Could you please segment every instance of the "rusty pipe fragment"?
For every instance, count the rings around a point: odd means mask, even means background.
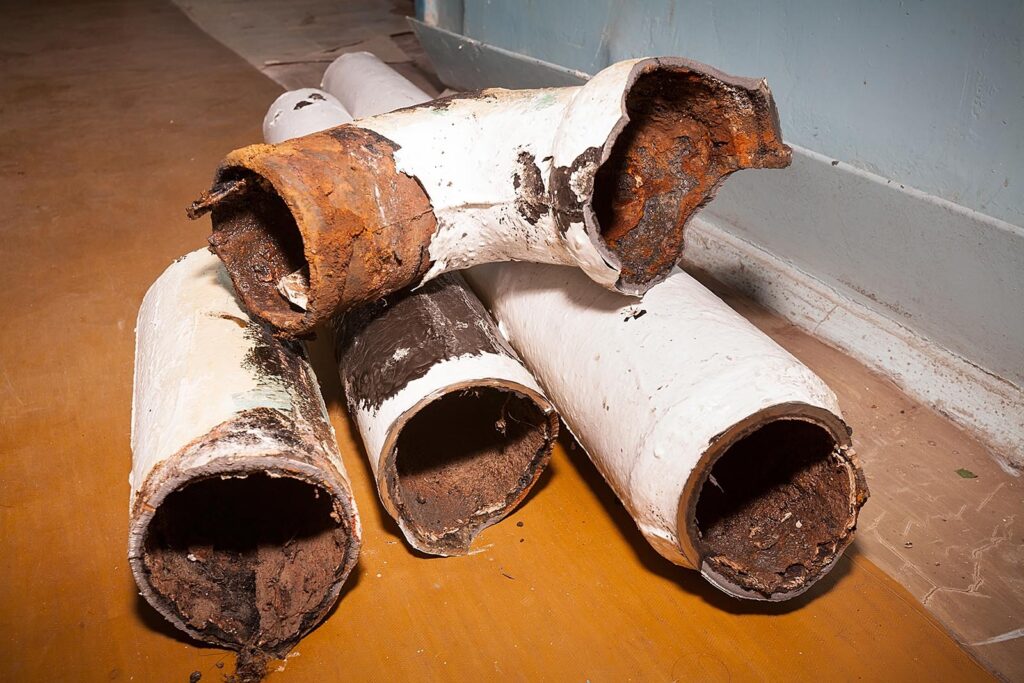
[[[859,511],[867,497],[866,483],[835,396],[822,380],[684,272],[677,271],[636,300],[602,289],[575,270],[528,264],[493,264],[469,269],[468,277],[524,359],[553,397],[568,426],[619,497],[650,544],[672,563],[699,570],[711,584],[735,597],[779,601],[801,594],[827,573],[852,540]],[[370,81],[342,57],[333,66],[335,79],[346,77],[347,91],[336,95],[345,106],[364,112],[383,90],[381,80],[404,81],[393,69]]]
[[[411,545],[422,552],[440,555],[464,555],[479,532],[506,517],[527,494],[547,464],[558,427],[558,416],[531,376],[495,328],[494,322],[458,274],[444,274],[413,291],[403,290],[334,318],[335,344],[343,388],[375,474],[380,499]],[[309,132],[309,111],[321,106],[325,111],[314,114],[315,122],[328,126],[350,120],[348,113],[330,94],[308,89],[282,95],[268,111],[265,136],[283,140]],[[409,82],[399,92],[415,91],[422,100],[429,98]]]
[[[601,286],[636,295],[666,277],[681,252],[685,225],[694,211],[711,199],[724,177],[741,168],[787,166],[791,152],[781,141],[777,114],[766,81],[732,77],[699,63],[677,58],[649,58],[620,62],[605,69],[583,86],[532,90],[491,90],[455,95],[275,145],[254,145],[231,152],[221,163],[212,188],[189,208],[190,217],[212,212],[211,244],[224,263],[246,308],[287,335],[303,335],[332,315],[449,271],[487,262],[517,260],[576,265]]]
[[[242,310],[220,261],[207,248],[186,255],[169,266],[146,293],[138,316],[134,379],[129,554],[131,571],[144,598],[171,623],[199,640],[240,651],[239,668],[268,655],[281,656],[326,616],[356,561],[361,539],[359,517],[317,382],[300,344],[277,341],[266,327]]]

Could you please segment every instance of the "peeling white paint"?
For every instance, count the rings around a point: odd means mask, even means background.
[[[327,67],[321,82],[321,89],[334,95],[352,117],[359,118],[419,104],[432,98],[406,79],[394,79],[390,77],[393,70],[377,57],[369,52],[352,52],[340,56]],[[372,81],[376,86],[371,89],[357,88],[360,80]],[[357,92],[357,96],[343,96],[344,94]]]

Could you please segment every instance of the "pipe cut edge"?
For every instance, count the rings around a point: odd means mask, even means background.
[[[600,288],[570,269],[523,264],[491,265],[471,269],[466,276],[560,410],[563,419],[627,509],[646,539],[662,556],[679,565],[698,570],[713,585],[735,597],[777,601],[798,596],[826,574],[853,539],[858,514],[869,493],[836,398],[822,380],[687,274],[678,270],[637,301]]]
[[[133,402],[129,559],[132,573],[145,599],[175,626],[200,640],[254,655],[281,656],[326,616],[357,559],[362,538],[358,514],[318,385],[301,346],[272,338],[270,330],[247,315],[235,297],[226,273],[217,258],[205,248],[178,259],[157,279],[144,298],[138,317]]]
[[[333,319],[340,378],[374,470],[381,499],[411,545],[422,552],[443,555],[467,554],[477,533],[507,516],[528,493],[548,462],[558,426],[557,415],[462,278],[456,274],[441,276],[416,291],[404,290]],[[265,121],[274,121],[274,128],[263,127],[268,140],[280,141],[310,133],[310,120],[328,127],[351,119],[347,110],[331,93],[306,89],[283,94],[270,108]],[[417,96],[421,102],[430,98],[401,78],[397,86],[374,91],[376,105],[388,98]],[[347,66],[358,65],[360,71],[394,73],[369,54],[348,55]],[[346,71],[334,69],[329,68],[324,81],[344,85]]]
[[[223,261],[246,308],[287,335],[301,336],[331,315],[449,271],[489,262],[515,260],[576,265],[602,287],[638,295],[666,277],[682,251],[684,227],[693,213],[711,199],[726,176],[742,168],[788,166],[791,152],[781,141],[777,112],[765,81],[731,77],[703,64],[677,58],[646,58],[613,64],[583,86],[519,91],[497,89],[461,94],[352,123],[277,145],[254,145],[231,152],[219,166],[213,187],[188,209],[192,218],[212,210],[212,246]]]
[[[547,465],[558,430],[558,414],[459,275],[450,272],[413,291],[403,291],[334,319],[336,352],[343,388],[373,469],[380,498],[411,546],[423,552],[443,556],[466,555],[478,533],[507,516],[527,495]]]

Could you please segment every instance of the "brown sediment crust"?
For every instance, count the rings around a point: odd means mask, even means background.
[[[378,473],[378,485],[388,511],[402,521],[405,532],[414,536],[417,548],[445,555],[464,554],[479,531],[504,517],[528,492],[548,462],[558,427],[557,414],[545,400],[515,383],[496,378],[485,378],[449,388],[440,395],[426,396],[388,428],[390,434]],[[404,290],[335,319],[335,351],[349,409],[376,409],[439,363],[455,358],[494,354],[517,358],[483,307],[458,273],[447,273],[414,290]]]
[[[495,386],[483,386],[450,392],[421,408],[403,425],[393,452],[386,458],[384,480],[399,515],[425,548],[448,555],[464,554],[469,551],[472,540],[481,530],[505,517],[526,494],[548,461],[553,441],[557,434],[557,417],[552,410],[546,413],[532,398],[511,389]]]
[[[333,431],[325,416],[319,388],[300,344],[275,339],[265,324],[222,314],[223,324],[243,327],[252,346],[244,360],[264,392],[280,393],[291,409],[252,408],[217,426],[153,468],[132,501],[133,536],[142,536],[130,546],[132,569],[146,597],[165,616],[197,638],[239,651],[240,680],[256,680],[266,657],[282,655],[327,614],[358,555],[361,538],[346,481],[330,459],[337,456]]]
[[[772,599],[800,592],[822,576],[852,540],[857,516],[868,495],[863,476],[852,450],[822,425],[802,419],[774,419],[747,431],[730,442],[707,472],[695,504],[693,523],[702,562],[734,585]]]
[[[783,144],[777,113],[769,91],[760,82],[734,78],[698,64],[667,60],[645,62],[625,98],[629,122],[617,137],[609,155],[597,171],[594,181],[593,209],[604,243],[621,261],[620,287],[642,291],[666,276],[681,255],[685,227],[692,215],[711,200],[728,174],[743,168],[778,168],[790,165],[791,150]]]
[[[227,269],[238,294],[247,309],[288,336],[302,336],[335,313],[383,296],[417,280],[430,266],[426,248],[437,226],[428,197],[415,179],[396,171],[394,157],[398,145],[371,131],[347,125],[272,146],[260,144],[236,150],[227,156],[217,173],[213,187],[188,210],[193,218],[211,210],[214,231],[209,241]],[[305,310],[285,298],[278,287],[281,279],[298,271],[308,283]]]
[[[345,566],[349,545],[348,531],[338,520],[329,494],[316,485],[296,479],[254,473],[242,478],[213,477],[189,483],[166,498],[154,515],[146,535],[143,558],[150,585],[189,627],[211,640],[253,655],[256,651],[281,657],[322,615],[324,601],[330,598]]]
[[[498,332],[490,316],[458,273],[446,273],[413,290],[405,290],[359,308],[335,319],[335,351],[350,408],[365,407],[376,408],[403,389],[408,383],[425,375],[429,369],[440,362],[460,356],[499,353],[515,358],[515,354]]]

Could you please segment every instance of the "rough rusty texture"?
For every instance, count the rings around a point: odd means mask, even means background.
[[[531,153],[522,150],[517,157],[517,170],[513,178],[513,185],[516,191],[516,208],[526,221],[532,224],[536,224],[540,217],[548,213],[549,209],[548,198],[541,171]]]
[[[802,420],[779,420],[765,425],[733,444],[714,465],[697,501],[696,522],[700,537],[700,555],[718,572],[744,588],[771,597],[801,590],[822,575],[852,539],[858,512],[868,496],[863,476],[848,450],[839,448],[828,431]]]
[[[402,518],[424,546],[445,555],[460,555],[468,552],[473,539],[482,529],[506,516],[530,489],[548,460],[553,441],[557,433],[557,417],[553,412],[545,414],[532,399],[516,392],[498,387],[481,387],[447,394],[424,407],[406,423],[398,439],[393,457],[388,459],[395,464],[385,476],[390,495]]]
[[[221,258],[245,307],[287,336],[303,336],[333,314],[374,299],[414,282],[428,270],[427,246],[437,226],[428,198],[416,180],[397,171],[393,160],[397,145],[373,132],[351,126],[343,126],[276,145],[254,145],[231,152],[222,163],[212,189],[193,204],[188,213],[193,217],[212,210],[213,233],[209,242]],[[308,279],[306,310],[290,302],[277,288],[282,278],[297,272]]]
[[[353,411],[360,407],[378,408],[384,401],[396,394],[410,382],[425,375],[430,368],[442,361],[460,356],[499,353],[515,358],[515,354],[498,332],[490,316],[457,272],[439,276],[414,290],[405,290],[354,310],[335,320],[335,349],[349,406]]]
[[[275,442],[290,446],[289,456],[295,459],[307,459],[310,464],[320,466],[326,460],[322,445],[336,443],[332,426],[324,413],[320,388],[310,365],[302,343],[274,337],[270,328],[257,320],[246,321],[246,336],[253,343],[243,362],[252,371],[258,385],[270,391],[287,391],[295,419],[284,429],[281,425],[281,412],[247,411],[252,414],[265,416],[260,427],[263,434],[273,434]]]
[[[458,388],[418,409],[405,423],[387,427],[400,430],[393,452],[383,455],[379,480],[397,515],[422,548],[444,555],[465,554],[478,531],[504,517],[527,494],[548,461],[558,427],[557,415],[499,379],[481,379],[479,386]],[[439,363],[458,357],[495,353],[517,358],[484,308],[458,273],[446,273],[414,290],[404,290],[335,319],[335,349],[349,410],[376,409]]]
[[[223,313],[223,324],[243,327],[251,345],[244,361],[263,391],[287,397],[292,409],[253,408],[239,413],[156,466],[133,501],[134,519],[157,507],[146,529],[141,556],[131,558],[134,566],[143,568],[144,582],[153,592],[159,611],[177,616],[198,638],[239,651],[239,671],[250,670],[242,679],[258,679],[262,664],[268,657],[282,655],[327,614],[358,554],[360,540],[346,503],[336,495],[347,496],[345,481],[328,457],[336,438],[323,411],[318,387],[301,344],[275,339],[267,325]],[[152,503],[157,493],[189,471],[204,471],[207,475],[187,480],[157,506]],[[274,478],[265,474],[266,461],[239,468],[251,453],[275,458]],[[221,477],[209,463],[214,452],[228,470]],[[308,473],[311,468],[318,473],[312,482]]]
[[[625,98],[629,122],[616,139],[609,156],[595,173],[593,207],[603,240],[621,262],[620,285],[641,291],[666,276],[681,255],[685,225],[694,213],[712,199],[726,176],[741,168],[781,168],[790,164],[791,150],[783,144],[775,106],[767,87],[746,79],[736,79],[717,72],[653,60],[637,78]],[[558,191],[553,177],[552,188]]]
[[[262,474],[251,474],[244,479],[215,477],[190,483],[170,495],[155,513],[147,534],[143,558],[151,587],[161,595],[186,624],[212,641],[227,645],[251,657],[255,653],[282,656],[322,615],[325,600],[329,600],[347,559],[348,537],[345,528],[333,517],[332,497],[310,483],[288,478],[272,478]]]
[[[601,147],[595,146],[589,148],[574,159],[573,163],[568,166],[553,166],[550,175],[550,194],[555,222],[562,234],[566,233],[572,223],[584,222],[584,203],[575,190],[574,185],[587,185],[578,181],[581,174],[595,174],[601,159]]]

